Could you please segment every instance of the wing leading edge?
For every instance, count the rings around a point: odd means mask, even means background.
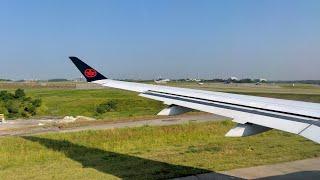
[[[238,123],[238,125],[227,133],[227,136],[245,136],[257,134],[272,129],[276,129],[300,135],[320,144],[320,104],[314,103],[259,97],[226,93],[180,88],[129,82],[119,81],[108,79],[89,66],[87,69],[92,69],[97,72],[95,77],[91,77],[88,82],[99,84],[103,86],[138,92],[140,96],[151,99],[161,101],[173,108],[178,109],[182,112],[193,109],[205,112],[217,114],[228,117],[233,118],[233,121]],[[86,68],[78,69],[85,75]],[[78,60],[83,63],[81,60],[77,59],[72,61],[76,64]],[[93,75],[96,73],[89,73],[89,75]]]

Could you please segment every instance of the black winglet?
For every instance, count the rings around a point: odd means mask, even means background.
[[[100,80],[107,79],[107,78],[93,68],[88,65],[78,58],[76,57],[70,56],[72,57],[69,57],[71,60],[83,75],[86,79],[88,83],[89,82]]]

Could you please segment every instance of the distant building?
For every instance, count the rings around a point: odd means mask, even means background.
[[[231,77],[229,78],[223,83],[228,84],[235,82],[239,82],[239,79],[236,77]]]
[[[262,82],[267,82],[269,80],[261,78],[260,77],[259,82],[264,83]]]
[[[158,84],[164,84],[171,81],[169,80],[171,79],[164,79],[160,78],[153,81]]]
[[[201,82],[202,80],[198,78],[192,79],[193,78],[188,78],[184,81],[190,82],[191,81],[197,82]]]
[[[90,83],[76,83],[75,88],[78,89],[101,89],[106,88],[98,84]]]
[[[72,81],[77,82],[86,82],[86,80],[81,76],[82,77],[72,79]]]
[[[230,77],[229,79],[232,81],[238,81],[240,79],[236,77]]]

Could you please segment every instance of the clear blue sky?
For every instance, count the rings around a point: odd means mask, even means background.
[[[107,76],[114,78],[124,78],[147,79],[156,78],[160,76],[171,78],[224,78],[230,76],[286,80],[295,79],[320,79],[320,0],[314,0],[167,0],[16,0],[0,0],[0,78],[24,79],[71,78],[80,76],[66,57],[71,55],[79,57],[91,64]]]

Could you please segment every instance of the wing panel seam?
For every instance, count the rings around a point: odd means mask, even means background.
[[[174,97],[166,95],[161,94],[157,94],[151,93],[145,92],[147,93],[142,93],[148,95],[161,97],[171,99],[194,103],[211,106],[227,109],[243,112],[260,115],[265,116],[282,119],[292,121],[303,123],[305,123],[309,125],[310,123],[320,127],[320,123],[317,122],[319,121],[314,122],[314,120],[309,120],[293,117],[286,116],[277,114],[273,114],[268,112],[263,112],[252,109],[243,109],[240,107],[234,107],[226,105],[222,104],[224,103],[214,102],[202,102],[207,100],[198,101],[200,100],[189,99],[185,99],[181,97]]]
[[[216,103],[220,103],[224,104],[237,106],[242,107],[254,109],[267,111],[279,113],[291,115],[303,117],[308,118],[314,119],[318,121],[320,120],[320,117],[317,117],[305,115],[293,113],[281,111],[276,110],[272,110],[263,108],[253,107],[254,106],[240,105],[238,104],[225,102],[212,100],[200,98],[189,96],[182,95],[170,93],[166,93],[157,91],[153,91],[151,90],[147,92],[144,93],[152,92],[157,93],[170,95],[182,97],[195,99],[200,100],[214,102]]]

